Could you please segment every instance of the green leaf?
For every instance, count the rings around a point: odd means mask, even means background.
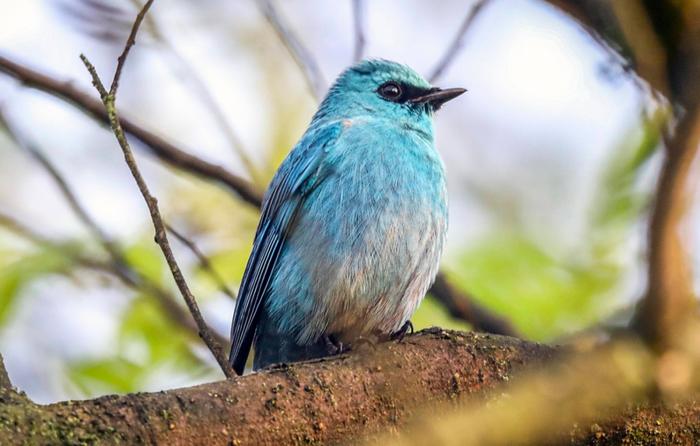
[[[148,242],[142,242],[129,246],[124,249],[124,255],[127,263],[150,280],[158,284],[163,284],[165,269],[165,261],[161,252],[158,247],[153,241]]]
[[[604,299],[613,290],[619,279],[619,269],[602,264],[582,265],[569,265],[550,256],[524,235],[499,233],[484,239],[464,252],[459,261],[460,268],[451,275],[458,285],[469,291],[477,301],[507,316],[525,335],[534,339],[546,340],[584,327],[596,320],[608,309]]]
[[[172,322],[166,315],[154,298],[146,295],[138,295],[131,302],[123,317],[119,336],[120,352],[123,353],[129,350],[130,344],[139,343],[143,344],[146,348],[144,365],[152,366],[166,362],[177,362],[186,359],[193,360],[190,348],[191,341],[184,329]]]
[[[63,272],[70,269],[72,262],[68,257],[57,250],[51,249],[41,249],[3,266],[2,270],[0,270],[0,324],[4,323],[14,308],[18,298],[25,287],[38,278],[51,274]]]
[[[68,369],[68,378],[86,395],[91,395],[103,393],[127,393],[132,392],[138,389],[144,376],[143,369],[121,358],[108,358],[100,360],[79,362],[70,365]]]

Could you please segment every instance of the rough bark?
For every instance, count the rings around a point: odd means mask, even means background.
[[[332,444],[353,442],[368,435],[403,425],[411,415],[435,402],[482,397],[485,391],[510,380],[522,367],[551,359],[559,349],[506,337],[432,329],[408,337],[402,342],[362,346],[357,353],[330,359],[281,367],[231,380],[163,392],[101,397],[93,400],[64,402],[45,406],[35,405],[9,392],[0,393],[0,438],[3,444],[131,444],[207,445],[278,444]],[[651,406],[631,409],[618,419],[590,426],[572,427],[571,441],[580,444],[615,444],[640,438],[652,438],[656,444],[691,444],[700,439],[700,411],[694,403],[676,407]]]

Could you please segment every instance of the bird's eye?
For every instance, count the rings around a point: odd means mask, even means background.
[[[401,97],[403,93],[401,86],[395,82],[390,81],[380,86],[377,92],[384,98],[391,101],[398,101]]]

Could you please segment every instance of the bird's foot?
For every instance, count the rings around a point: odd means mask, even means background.
[[[402,342],[406,334],[413,334],[414,330],[413,325],[410,320],[407,320],[398,331],[392,334],[390,338],[391,340],[395,340],[398,342]]]
[[[325,335],[323,338],[329,355],[335,355],[343,353],[345,351],[345,347],[342,342],[338,340],[335,336],[331,334],[332,335]]]

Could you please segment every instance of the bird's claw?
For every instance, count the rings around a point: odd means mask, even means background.
[[[345,349],[343,343],[337,339],[334,335],[324,335],[324,341],[330,355],[334,355],[342,353]]]
[[[409,320],[407,320],[398,331],[392,334],[390,339],[398,342],[402,342],[406,334],[413,334],[414,330],[413,323]]]

